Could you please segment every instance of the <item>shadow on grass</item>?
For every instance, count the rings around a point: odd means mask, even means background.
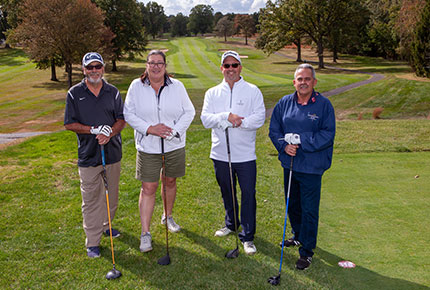
[[[317,248],[316,253],[317,257],[311,267],[322,267],[327,269],[342,288],[347,289],[429,289],[428,287],[412,282],[396,278],[387,277],[365,268],[358,265],[354,268],[348,269],[344,269],[338,266],[338,262],[344,260],[344,259],[328,252],[320,248]],[[312,271],[308,271],[305,273],[315,280],[321,278],[320,273],[316,273]]]
[[[197,76],[195,75],[189,74],[185,74],[172,72],[171,74],[172,74],[174,78],[180,78],[178,79],[182,78],[189,79],[193,78],[197,78]]]

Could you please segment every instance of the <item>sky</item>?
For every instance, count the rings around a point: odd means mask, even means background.
[[[256,12],[261,8],[265,7],[266,0],[153,0],[153,2],[157,2],[158,4],[163,6],[165,14],[168,16],[171,15],[175,15],[180,12],[183,14],[188,16],[190,14],[190,10],[195,6],[199,4],[210,5],[214,9],[214,13],[218,12],[222,12],[223,14],[232,13],[241,13],[243,14],[248,13],[248,14]],[[138,0],[140,2],[147,3],[151,0]]]

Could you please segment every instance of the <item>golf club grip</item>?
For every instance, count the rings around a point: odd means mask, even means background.
[[[101,149],[102,163],[102,164],[104,168],[106,164],[105,161],[105,156],[104,145],[100,145]]]

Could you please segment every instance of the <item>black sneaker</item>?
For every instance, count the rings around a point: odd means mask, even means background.
[[[120,232],[117,230],[113,228],[112,229],[112,238],[116,238],[120,236]],[[110,236],[110,233],[108,228],[105,232],[104,230],[104,235],[106,236]]]
[[[284,247],[297,246],[301,245],[299,241],[292,238],[289,239],[284,241]],[[282,242],[280,242],[279,246],[282,247]]]
[[[307,269],[310,265],[312,261],[312,257],[300,256],[296,263],[296,268],[299,270],[303,270]]]

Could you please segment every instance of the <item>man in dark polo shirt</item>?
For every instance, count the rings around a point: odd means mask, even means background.
[[[122,155],[122,144],[120,132],[125,126],[123,111],[123,101],[117,88],[109,84],[103,79],[104,69],[104,62],[102,56],[95,52],[89,52],[83,57],[82,67],[85,78],[69,90],[67,95],[64,122],[65,128],[76,133],[78,140],[78,165],[80,178],[82,199],[83,226],[86,236],[87,255],[91,258],[100,257],[100,251],[99,246],[102,234],[109,235],[109,228],[104,186],[102,175],[103,170],[100,144],[104,145],[108,185],[110,209],[110,215],[113,220],[118,204],[118,191],[120,172],[120,162]],[[112,229],[112,236],[116,238],[120,235],[119,231]]]

